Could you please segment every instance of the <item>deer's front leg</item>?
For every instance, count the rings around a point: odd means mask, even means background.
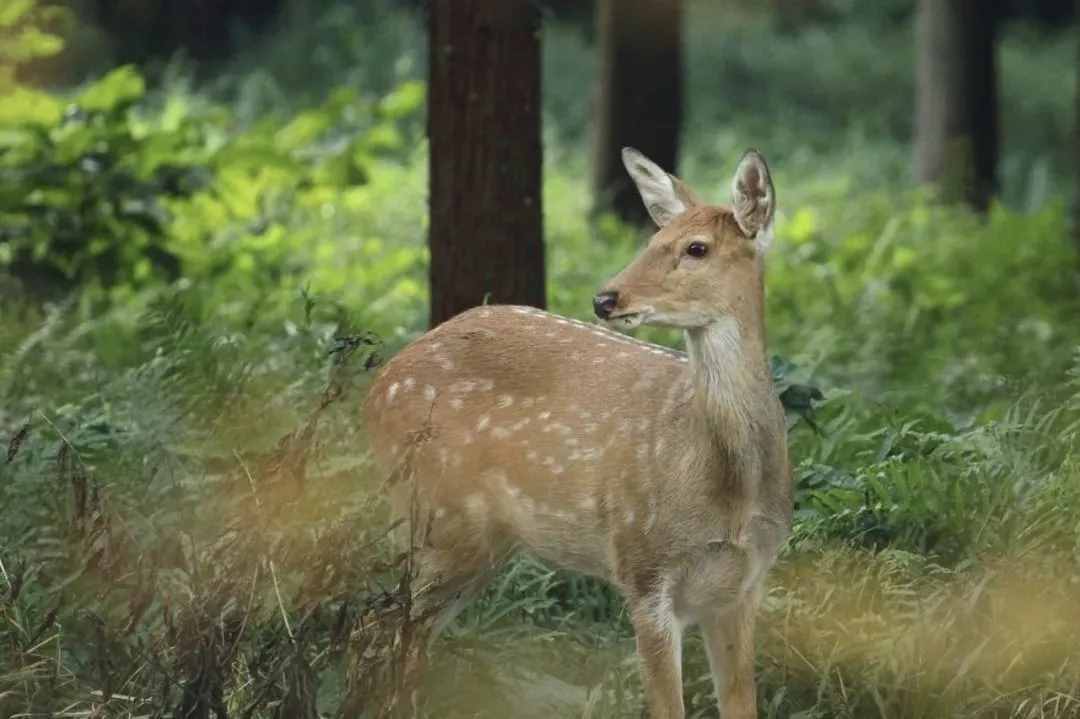
[[[757,718],[754,674],[754,660],[755,656],[754,633],[755,614],[760,600],[760,592],[754,591],[745,594],[734,604],[719,610],[702,618],[701,625],[722,719],[753,719]]]
[[[663,606],[657,601],[632,602],[632,623],[634,627],[638,654],[642,664],[642,674],[647,706],[650,719],[683,719],[684,713],[682,694],[681,650],[681,629],[671,609]]]

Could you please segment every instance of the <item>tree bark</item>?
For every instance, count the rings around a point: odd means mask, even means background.
[[[599,68],[594,168],[594,189],[597,207],[611,209],[625,220],[640,224],[649,223],[649,217],[622,164],[621,151],[624,146],[635,147],[671,173],[676,166],[682,111],[682,77],[681,42],[682,0],[597,0],[597,28],[599,35]]]
[[[916,35],[918,57],[916,137],[916,174],[919,182],[939,185],[945,200],[965,200],[978,210],[984,210],[997,189],[996,168],[998,157],[998,116],[996,50],[996,32],[999,0],[919,0]]]
[[[432,327],[469,308],[484,303],[517,303],[544,307],[545,284],[541,197],[540,17],[532,0],[433,0],[430,4],[428,133],[430,141],[430,231],[431,323]]]

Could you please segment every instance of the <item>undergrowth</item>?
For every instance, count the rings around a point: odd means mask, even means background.
[[[376,3],[367,11],[314,2],[291,11],[298,27],[277,46],[250,45],[212,87],[194,87],[175,69],[156,87],[127,67],[79,90],[16,89],[19,102],[0,103],[0,262],[62,280],[40,292],[22,275],[0,274],[0,716],[312,717],[344,715],[396,679],[387,658],[409,603],[408,558],[387,542],[392,523],[366,453],[358,409],[370,372],[426,325],[425,148],[422,139],[421,29],[415,17]],[[779,29],[745,3],[717,19],[709,4],[690,4],[688,122],[681,171],[704,197],[724,201],[734,160],[747,144],[762,148],[774,169],[781,212],[767,274],[770,345],[791,412],[790,441],[796,476],[796,531],[773,573],[760,623],[759,704],[768,717],[1079,717],[1080,377],[1077,280],[1058,163],[1068,109],[1058,90],[1072,64],[1072,37],[1007,34],[1004,44],[1005,201],[982,217],[907,188],[909,113],[910,35],[891,19],[903,2],[863,6],[851,21]],[[437,641],[421,709],[428,716],[638,717],[642,697],[629,624],[620,598],[607,585],[521,557]],[[643,233],[590,213],[587,185],[587,36],[548,20],[544,199],[551,308],[585,319],[594,290],[632,258]],[[691,717],[715,717],[703,648],[689,636],[684,688]],[[323,31],[332,33],[322,55],[308,51]],[[678,344],[673,333],[646,331],[649,339]]]

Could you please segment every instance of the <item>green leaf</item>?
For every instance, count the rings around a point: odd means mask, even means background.
[[[49,94],[17,86],[12,92],[0,96],[0,126],[10,125],[36,124],[46,126],[52,126],[59,122],[62,111],[61,103]]]
[[[11,27],[22,18],[28,14],[34,5],[34,0],[5,0],[4,4],[0,4],[0,28]]]
[[[12,62],[19,63],[35,59],[55,55],[63,49],[63,39],[56,35],[42,31],[32,26],[21,31],[12,38],[5,38],[0,53],[0,57]]]
[[[383,116],[389,119],[400,119],[415,114],[424,104],[426,88],[424,83],[417,81],[404,82],[379,102],[379,110]]]
[[[112,71],[86,89],[79,97],[77,102],[84,109],[90,111],[108,111],[134,102],[140,99],[145,93],[145,82],[134,66],[126,65]]]

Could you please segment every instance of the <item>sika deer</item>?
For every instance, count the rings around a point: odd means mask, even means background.
[[[615,584],[625,596],[637,639],[650,715],[655,719],[684,716],[681,676],[681,639],[684,628],[697,623],[703,630],[722,718],[755,718],[753,622],[766,575],[790,529],[792,505],[783,411],[775,394],[765,354],[763,256],[771,235],[776,199],[765,159],[751,150],[741,160],[734,178],[732,207],[703,205],[682,183],[633,149],[625,149],[623,160],[659,230],[640,255],[594,298],[595,313],[610,325],[627,329],[646,323],[684,329],[687,355],[532,308],[490,305],[468,311],[425,334],[398,354],[374,381],[365,409],[377,459],[385,469],[407,477],[393,486],[399,509],[412,515],[418,573],[415,611],[432,637],[517,548],[528,550],[559,565],[601,577]]]

